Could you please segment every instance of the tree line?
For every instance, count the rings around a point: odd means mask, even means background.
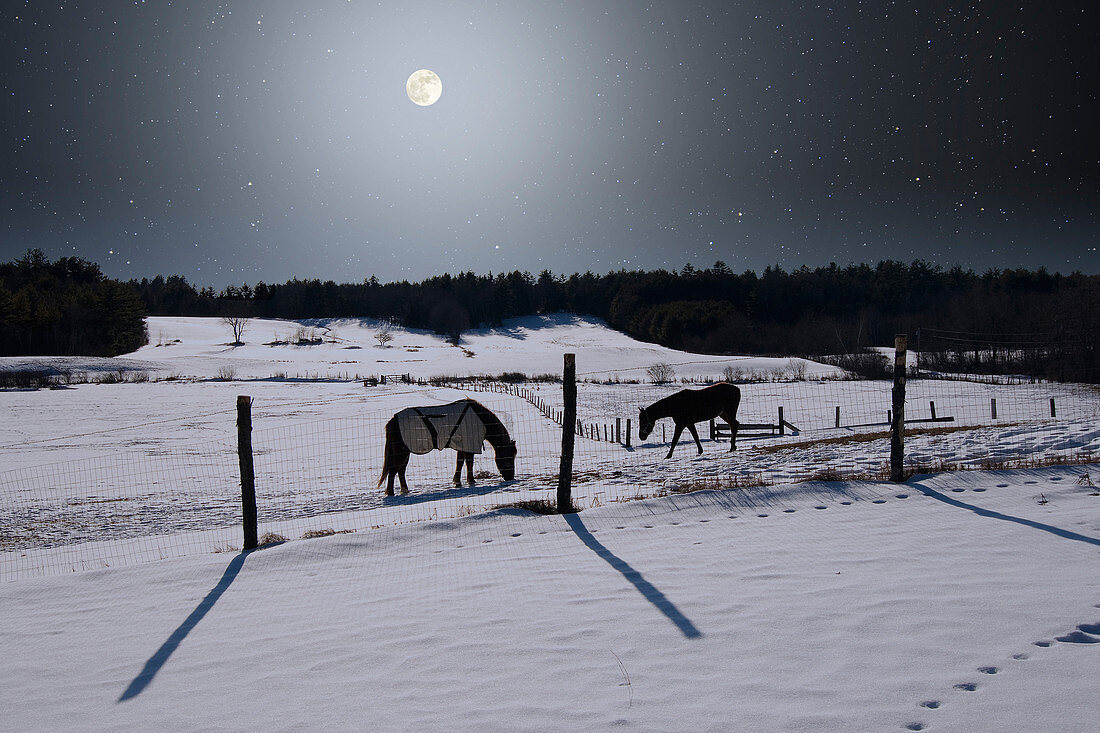
[[[23,258],[7,263],[0,263],[0,355],[83,355],[112,356],[133,351],[146,343],[145,306],[134,285],[107,278],[97,265],[81,258],[66,257],[50,262],[43,251],[36,249],[28,252]]]
[[[737,273],[720,261],[705,269],[686,265],[680,270],[589,272],[565,275],[516,271],[481,275],[470,272],[382,284],[375,276],[351,283],[296,278],[280,284],[247,283],[222,289],[197,288],[178,274],[123,282],[107,279],[93,262],[67,256],[51,263],[40,250],[31,250],[24,258],[0,267],[0,354],[116,354],[129,352],[146,342],[143,315],[302,318],[373,318],[433,331],[456,341],[471,327],[500,326],[505,319],[539,313],[567,312],[596,316],[635,338],[691,352],[721,354],[825,355],[857,353],[866,347],[892,344],[895,333],[907,333],[914,347],[940,353],[944,369],[1001,372],[1025,369],[1030,375],[1075,381],[1100,381],[1100,276],[1019,269],[994,269],[979,273],[956,266],[948,269],[922,260],[784,270],[777,266]]]

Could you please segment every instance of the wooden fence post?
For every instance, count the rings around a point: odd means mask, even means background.
[[[835,406],[835,427],[840,429],[841,425],[841,410],[840,406]]]
[[[574,450],[574,433],[576,426],[576,401],[577,395],[575,354],[568,353],[564,355],[563,382],[564,412],[562,425],[563,431],[557,495],[558,513],[572,513],[574,509],[571,498],[571,478]]]
[[[257,520],[253,457],[251,441],[252,422],[250,409],[252,402],[250,396],[240,395],[237,399],[238,450],[241,479],[243,527],[243,549],[248,550],[258,547]]]
[[[1055,419],[1056,416],[1056,411],[1055,398],[1051,397],[1049,402],[1050,406],[1050,416]]]
[[[783,408],[782,406],[778,406],[778,434],[781,436],[785,435],[784,423]]]
[[[892,416],[890,465],[891,469],[891,480],[895,482],[904,481],[904,472],[903,468],[904,450],[903,443],[905,391],[907,336],[902,334],[895,337],[894,383],[892,393]]]
[[[991,411],[991,418],[995,420],[997,417],[997,412],[996,399],[992,397],[990,401]]]
[[[620,443],[621,445],[622,439],[622,417],[616,417],[615,428],[615,442]]]
[[[626,438],[625,445],[628,449],[631,447],[631,432],[632,428],[631,423],[631,418],[627,418],[626,423]]]

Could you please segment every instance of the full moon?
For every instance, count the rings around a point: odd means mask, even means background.
[[[442,84],[439,76],[431,70],[421,69],[412,73],[406,83],[407,94],[411,101],[421,106],[428,106],[433,104],[440,98],[442,91]]]

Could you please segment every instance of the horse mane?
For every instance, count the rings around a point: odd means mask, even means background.
[[[511,440],[507,430],[503,423],[493,412],[477,401],[469,398],[467,398],[471,408],[486,427],[486,438],[495,448]]]
[[[673,394],[656,401],[643,409],[647,416],[656,419],[670,416],[670,410],[668,406],[670,402],[673,402],[673,398],[677,394]]]

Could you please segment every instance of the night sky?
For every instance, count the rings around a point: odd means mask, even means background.
[[[1097,91],[1100,50],[1095,2],[841,2],[829,5],[782,2],[365,2],[342,0],[223,2],[36,2],[3,3],[0,90],[4,97],[0,141],[0,262],[38,246],[51,257],[83,256],[120,279],[179,274],[199,286],[282,281],[292,278],[414,280],[446,272],[552,271],[557,274],[727,264],[734,270],[922,259],[948,267],[1022,267],[1099,273],[1100,144]],[[422,67],[438,73],[444,90],[437,104],[420,107],[406,96],[405,79]]]

